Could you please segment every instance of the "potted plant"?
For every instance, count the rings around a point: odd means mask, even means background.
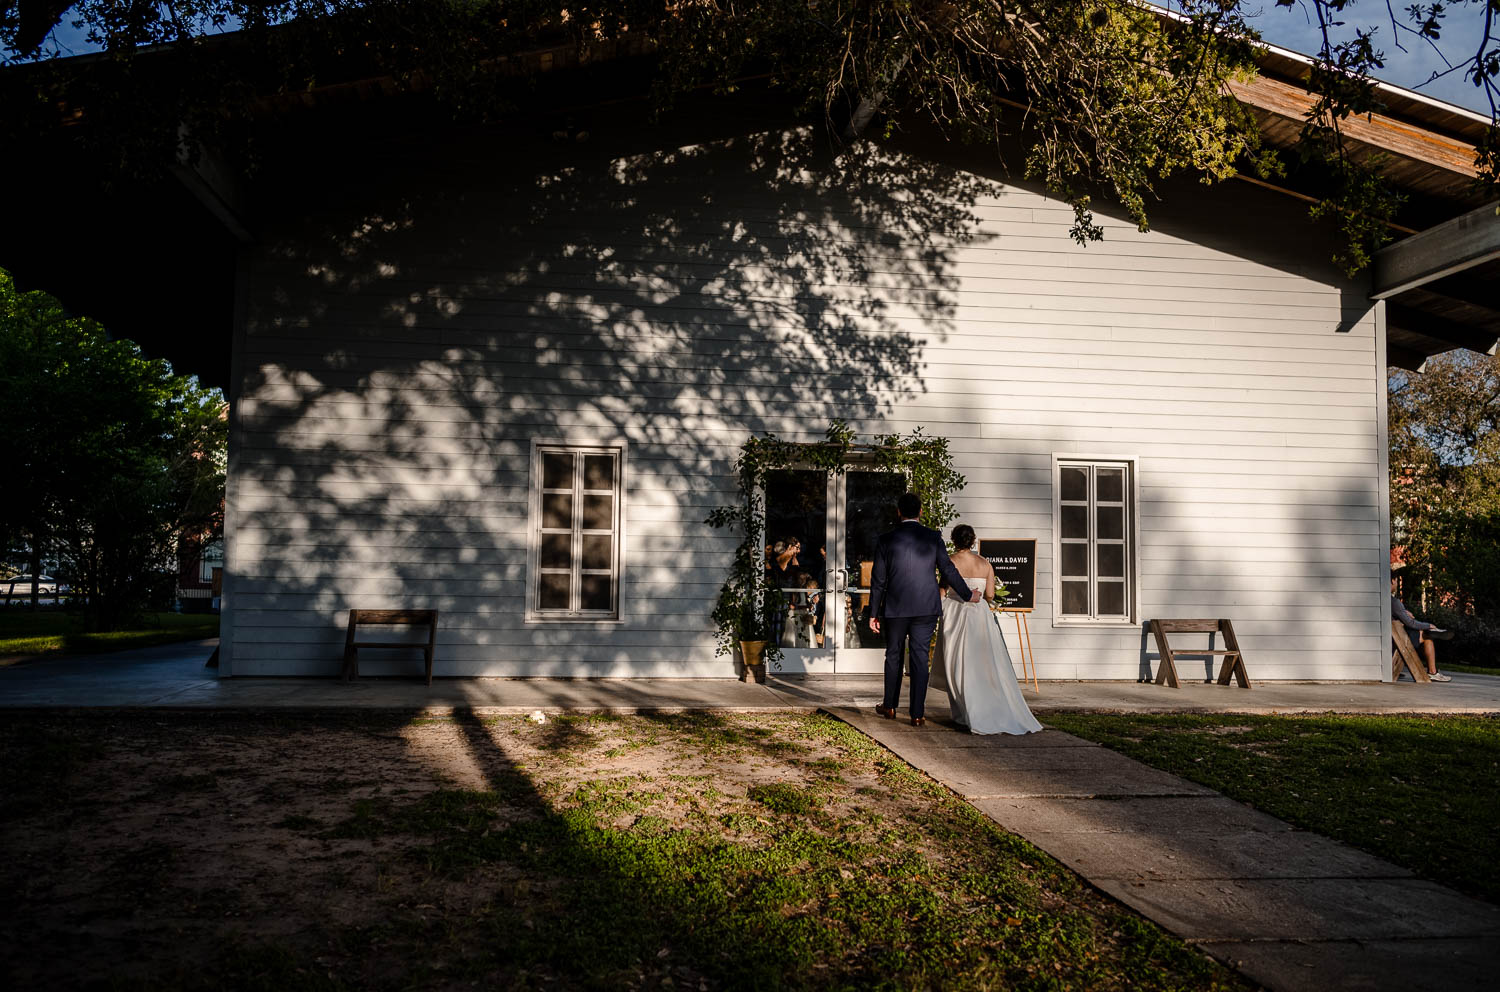
[[[741,489],[746,498],[743,505],[720,507],[711,512],[707,521],[712,527],[739,530],[742,540],[735,550],[729,574],[720,589],[712,615],[716,630],[718,654],[730,654],[738,647],[743,665],[742,681],[752,676],[759,682],[765,682],[766,663],[780,658],[780,647],[772,637],[774,612],[784,608],[780,590],[769,584],[765,551],[760,542],[764,527],[764,506],[753,461],[742,454],[739,466]]]
[[[753,677],[758,684],[766,682],[766,651],[771,635],[770,620],[763,609],[751,608],[744,611],[738,633],[738,642],[744,669],[742,681]]]
[[[735,575],[722,587],[713,615],[718,630],[721,650],[730,650],[737,645],[744,668],[741,678],[747,680],[752,677],[758,682],[765,682],[766,661],[780,651],[772,639],[772,619],[776,611],[783,608],[780,591],[766,583],[762,574],[744,575],[737,569]]]

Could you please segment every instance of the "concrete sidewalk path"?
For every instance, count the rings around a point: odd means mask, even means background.
[[[1316,834],[1303,831],[1206,788],[1053,729],[1022,737],[970,735],[947,721],[939,698],[924,728],[878,717],[871,707],[832,707],[828,711],[853,725],[1128,906],[1270,989],[1324,992],[1331,989],[1408,990],[1494,989],[1500,981],[1500,908],[1415,877],[1404,869]]]
[[[534,710],[617,712],[680,710],[760,711],[819,708],[816,700],[791,700],[772,687],[728,679],[553,679],[437,678],[429,688],[421,678],[361,678],[348,683],[336,678],[219,678],[215,670],[204,667],[218,641],[209,640],[87,656],[43,658],[0,669],[0,708],[66,708],[319,709],[471,710],[491,714],[528,713]]]
[[[473,709],[496,713],[565,710],[706,709],[744,711],[874,705],[882,692],[880,676],[771,677],[764,686],[727,679],[592,679],[436,678],[431,688],[416,678],[362,678],[349,684],[334,678],[222,678],[205,664],[217,643],[216,639],[85,656],[38,658],[0,669],[0,707],[100,707]],[[1458,674],[1448,684],[1382,683],[1262,683],[1249,690],[1186,681],[1179,690],[1138,682],[1043,682],[1038,693],[1026,690],[1027,700],[1038,715],[1059,711],[1300,713],[1318,712],[1500,713],[1500,677]],[[946,706],[941,692],[934,692],[934,706]]]
[[[1039,692],[1026,686],[1023,693],[1031,709],[1040,717],[1050,712],[1081,711],[1133,713],[1218,713],[1285,714],[1323,712],[1469,714],[1500,713],[1500,677],[1458,673],[1450,683],[1308,682],[1263,682],[1248,690],[1209,683],[1184,681],[1179,689],[1133,681],[1041,682]],[[883,692],[881,676],[771,677],[770,686],[791,701],[817,701],[818,705],[874,706]],[[939,716],[946,716],[946,699],[935,677],[930,705],[937,705]]]

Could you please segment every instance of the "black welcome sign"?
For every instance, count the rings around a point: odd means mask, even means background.
[[[1003,585],[1006,589],[1003,597],[997,593],[996,602],[1002,609],[1030,611],[1034,609],[1036,584],[1036,539],[989,539],[979,541],[978,553],[988,561],[994,569],[997,586]]]

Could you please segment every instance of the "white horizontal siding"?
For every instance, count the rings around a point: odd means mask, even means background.
[[[439,674],[730,676],[730,661],[714,657],[709,611],[736,541],[703,523],[710,509],[734,499],[733,462],[746,435],[763,430],[811,442],[838,416],[864,435],[922,428],[945,438],[968,485],[954,502],[981,535],[1039,539],[1038,608],[1029,625],[1042,678],[1135,679],[1156,655],[1140,627],[1087,628],[1052,625],[1052,454],[1133,455],[1140,469],[1138,574],[1142,620],[1154,616],[1232,616],[1254,678],[1380,678],[1386,649],[1378,420],[1383,361],[1361,291],[1336,278],[1299,208],[1250,189],[1206,191],[1148,235],[1109,221],[1106,241],[1083,248],[1066,238],[1072,213],[1030,190],[928,170],[922,190],[903,189],[906,164],[892,156],[883,188],[852,195],[809,174],[766,173],[733,142],[700,168],[672,152],[571,173],[563,196],[557,175],[414,179],[395,189],[352,189],[288,216],[248,261],[230,497],[233,518],[226,626],[233,675],[335,672],[348,608],[406,605],[440,609]],[[627,560],[619,624],[524,624],[528,473],[533,438],[628,442]],[[412,659],[371,654],[362,671],[409,671]]]

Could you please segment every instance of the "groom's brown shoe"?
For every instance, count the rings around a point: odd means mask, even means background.
[[[913,727],[920,727],[925,726],[925,717],[912,717],[910,722]]]
[[[882,705],[876,705],[875,708],[876,713],[888,719],[894,719],[896,716],[896,710],[893,708],[887,708]]]

